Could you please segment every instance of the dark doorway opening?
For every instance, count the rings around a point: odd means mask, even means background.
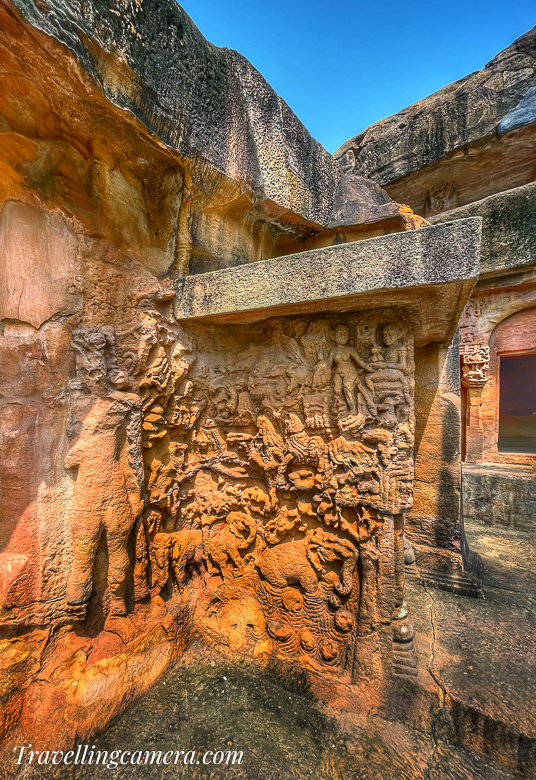
[[[536,453],[536,353],[512,356],[501,356],[500,363],[499,439],[498,448],[500,452]]]

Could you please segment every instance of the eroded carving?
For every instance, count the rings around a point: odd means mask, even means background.
[[[481,387],[485,385],[488,379],[490,352],[489,345],[474,344],[470,348],[466,348],[463,355],[462,372],[462,383],[468,387]]]
[[[128,616],[145,599],[178,613],[186,603],[196,605],[197,629],[207,637],[255,653],[268,653],[352,679],[360,640],[407,616],[403,603],[403,516],[412,505],[414,426],[414,369],[412,332],[400,312],[289,317],[243,326],[183,325],[173,317],[171,291],[142,282],[128,294],[125,310],[116,324],[85,327],[83,319],[73,333],[74,371],[67,384],[66,468],[72,479],[71,523],[72,560],[65,595],[65,613],[79,620],[98,602],[109,628],[129,640]]]
[[[73,550],[73,562],[68,581],[66,597],[68,605],[74,607],[87,604],[91,595],[93,583],[92,577],[94,560],[101,537],[105,535],[108,553],[108,577],[111,599],[110,612],[114,615],[126,615],[125,590],[129,561],[127,550],[128,539],[135,520],[142,507],[142,477],[138,468],[137,452],[140,442],[140,414],[138,396],[126,393],[112,393],[107,397],[94,399],[79,436],[67,454],[66,467],[77,471],[72,510],[71,527]]]
[[[146,520],[138,523],[138,532],[146,537],[136,548],[149,550],[152,592],[181,593],[188,581],[196,590],[201,624],[221,637],[243,623],[243,603],[258,604],[249,629],[244,629],[243,642],[321,668],[351,672],[357,639],[402,616],[403,578],[403,544],[396,541],[412,499],[414,427],[413,412],[413,342],[404,319],[387,314],[284,318],[259,325],[222,328],[193,325],[182,339],[180,370],[160,370],[163,379],[155,382],[156,370],[139,385],[144,411],[145,457],[147,517],[153,517],[152,527]],[[176,346],[171,339],[160,346],[160,365],[171,365]],[[181,534],[190,534],[194,547],[180,544]]]

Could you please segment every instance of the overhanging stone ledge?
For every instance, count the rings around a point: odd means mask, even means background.
[[[482,218],[476,217],[377,238],[318,249],[188,277],[184,281],[176,303],[176,313],[182,320],[201,320],[228,324],[257,321],[273,316],[330,311],[346,311],[393,307],[404,307],[415,322],[415,339],[417,347],[432,342],[450,343],[463,308],[479,273]]]

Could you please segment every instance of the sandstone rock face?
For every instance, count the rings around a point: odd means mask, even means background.
[[[82,68],[95,80],[109,100],[132,113],[158,138],[185,158],[198,160],[194,176],[210,176],[207,166],[223,174],[236,184],[238,193],[246,195],[257,205],[269,199],[280,215],[289,209],[311,223],[325,224],[329,220],[335,188],[342,172],[330,154],[311,136],[289,108],[245,58],[231,50],[217,48],[206,40],[175,0],[142,1],[123,5],[120,12],[102,0],[94,0],[90,3],[54,0],[45,7],[33,0],[17,0],[14,4],[28,21],[69,48]]]
[[[499,135],[509,131],[517,129],[536,121],[536,87],[531,87],[523,97],[515,108],[512,109],[502,118],[497,127],[497,131]]]
[[[394,115],[376,123],[346,142],[333,156],[342,161],[350,151],[355,157],[357,172],[372,179],[386,190],[391,197],[410,206],[416,213],[426,217],[466,205],[496,193],[531,182],[534,178],[533,162],[536,139],[536,128],[532,116],[533,93],[536,82],[536,27],[501,52],[480,71],[473,73]]]
[[[86,221],[92,209],[88,202],[98,191],[100,229],[110,234],[114,242],[127,240],[131,254],[147,244],[146,259],[157,273],[163,273],[175,262],[177,274],[197,273],[288,253],[294,242],[321,234],[321,246],[336,238],[337,211],[350,193],[338,193],[343,173],[340,165],[310,134],[250,63],[236,52],[209,44],[175,0],[147,0],[122,7],[121,13],[102,0],[74,3],[61,0],[49,4],[20,0],[6,27],[12,50],[14,25],[19,31],[21,15],[36,29],[32,41],[19,37],[20,50],[7,55],[16,61],[16,82],[30,92],[39,90],[39,109],[46,117],[38,133],[38,153],[32,152],[36,124],[20,124],[27,108],[12,102],[4,117],[10,130],[27,136],[24,151],[13,150],[14,160],[23,154],[21,173],[35,179],[61,175],[70,183],[61,193],[76,199]],[[390,207],[378,212],[369,191],[361,201],[361,211],[354,209],[352,226],[361,225],[357,238],[421,226],[421,220],[383,194]],[[137,138],[148,134],[160,150],[157,171],[153,159],[156,153]],[[125,116],[130,116],[133,131],[124,139],[125,149],[120,152],[117,139],[125,135]],[[105,106],[107,132],[97,125],[98,105]],[[74,112],[60,118],[57,108],[66,97]],[[5,87],[15,95],[13,76],[5,77]],[[101,207],[113,202],[121,211]],[[91,110],[87,104],[87,93],[92,94]],[[68,66],[75,57],[75,72]],[[48,62],[44,72],[38,63]]]
[[[485,68],[461,79],[394,115],[376,123],[341,146],[334,156],[338,158],[351,148],[356,156],[358,171],[385,186],[438,160],[456,149],[475,142],[491,133],[505,114],[516,106],[527,91],[536,81],[536,27],[514,42],[487,64]]]
[[[381,237],[377,239],[350,243],[288,255],[284,257],[202,275],[193,275],[186,279],[177,296],[176,312],[181,319],[205,319],[216,322],[234,322],[260,319],[290,309],[295,312],[325,311],[334,308],[344,311],[381,307],[387,299],[390,305],[404,308],[414,322],[416,345],[421,346],[434,342],[448,342],[454,333],[452,329],[460,311],[459,297],[464,299],[473,287],[478,269],[476,261],[480,253],[481,219],[476,218],[445,225]]]
[[[430,217],[431,224],[439,224],[474,216],[482,217],[481,274],[486,277],[506,271],[511,271],[517,273],[530,272],[530,267],[534,265],[536,254],[536,235],[534,228],[536,217],[536,182],[482,199],[471,204]]]
[[[451,446],[448,459],[425,429],[430,410],[440,408],[447,392],[440,383],[449,341],[476,278],[480,243],[480,219],[418,229],[426,223],[359,176],[347,159],[345,171],[312,137],[241,55],[211,46],[172,0],[129,2],[119,15],[109,3],[0,1],[0,50],[4,64],[0,105],[0,326],[0,513],[0,663],[7,673],[1,692],[1,733],[26,743],[38,736],[64,746],[89,737],[174,664],[195,635],[205,643],[303,676],[321,699],[335,680],[362,696],[363,711],[375,712],[389,700],[399,678],[422,685],[415,719],[427,724],[438,690],[425,668],[419,669],[404,593],[404,526],[414,502],[414,485],[430,483],[423,452],[433,464],[433,482],[460,461]],[[456,493],[455,484],[446,497],[429,488],[421,542],[453,551],[452,522],[437,517]]]

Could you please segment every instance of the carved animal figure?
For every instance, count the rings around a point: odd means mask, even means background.
[[[245,550],[251,545],[255,538],[257,529],[256,521],[251,516],[242,512],[234,511],[228,514],[225,527],[213,527],[205,531],[204,542],[206,553],[210,562],[215,564],[214,571],[219,568],[223,577],[230,570],[233,576],[238,576],[244,573],[245,567],[240,551]],[[233,564],[233,568],[229,567],[229,561]]]
[[[150,555],[152,571],[152,586],[159,591],[164,587],[171,573],[180,593],[185,585],[187,567],[195,567],[203,579],[205,573],[204,558],[203,536],[200,530],[183,529],[177,532],[169,533],[160,533],[155,536],[150,549]]]
[[[348,595],[352,587],[352,577],[358,558],[358,550],[351,542],[317,528],[311,531],[301,540],[283,543],[263,550],[256,564],[262,576],[274,587],[283,588],[290,584],[299,584],[307,594],[317,594],[319,580],[325,576],[327,572],[324,564],[342,559],[343,563],[339,582],[335,582],[334,588],[340,595]]]
[[[257,419],[258,434],[255,439],[249,453],[250,459],[266,471],[271,470],[278,467],[283,456],[284,443],[282,437],[276,432],[274,427],[270,420],[264,415],[260,415]]]
[[[248,448],[248,459],[265,472],[267,485],[269,491],[270,501],[266,511],[274,510],[277,505],[276,483],[277,479],[276,474],[281,465],[284,452],[284,444],[283,439],[276,431],[270,420],[265,415],[260,415],[257,419],[258,434],[254,438]]]

